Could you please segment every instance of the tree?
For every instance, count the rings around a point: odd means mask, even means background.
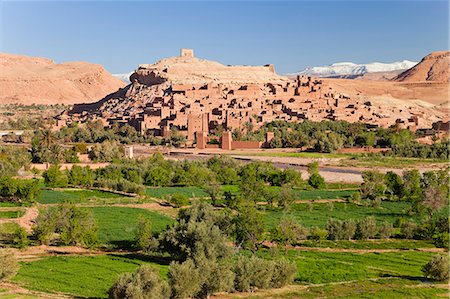
[[[403,198],[405,192],[402,178],[397,174],[394,172],[390,171],[385,174],[385,176],[386,192],[390,195],[391,199],[395,198],[399,199]]]
[[[387,239],[391,237],[394,231],[394,229],[392,223],[386,221],[384,222],[383,222],[379,228],[379,232],[378,232],[381,239]]]
[[[152,238],[152,234],[151,223],[149,219],[141,215],[140,215],[138,220],[138,224],[136,230],[135,237],[135,241],[136,247],[142,250],[146,250],[150,247]]]
[[[425,208],[428,212],[430,216],[431,217],[432,217],[434,213],[442,208],[447,204],[448,200],[443,196],[441,191],[438,187],[430,186],[424,191],[423,195],[423,199],[422,203]]]
[[[27,231],[21,226],[18,226],[16,230],[14,232],[12,239],[12,243],[13,243],[15,247],[22,249],[26,248],[29,244],[28,235]]]
[[[0,281],[6,280],[11,278],[16,275],[19,269],[19,265],[12,251],[5,249],[1,249],[0,252]]]
[[[110,162],[122,158],[124,155],[124,150],[122,146],[116,141],[108,141],[108,140],[101,143],[96,143],[89,152],[89,158],[94,161],[99,162]]]
[[[110,299],[159,299],[170,298],[170,290],[166,282],[160,278],[158,271],[147,265],[142,265],[133,273],[125,273],[120,276],[110,289],[108,293]]]
[[[406,239],[412,239],[414,236],[417,230],[417,225],[415,222],[411,221],[406,221],[400,224],[400,234]]]
[[[289,186],[285,185],[284,186],[283,185],[279,191],[278,191],[276,199],[277,199],[277,205],[282,208],[286,210],[290,208],[295,201],[295,196],[292,190]]]
[[[384,197],[387,188],[385,184],[385,179],[383,174],[377,171],[363,171],[362,174],[363,182],[361,186],[361,194],[363,199],[375,200],[375,199]]]
[[[300,240],[305,240],[307,237],[307,233],[306,229],[295,220],[295,218],[287,216],[283,216],[280,220],[278,224],[273,228],[271,232],[272,240],[273,241],[280,245],[283,245],[286,249],[288,245],[296,244]]]
[[[309,178],[308,180],[308,184],[314,188],[316,189],[320,189],[325,187],[325,180],[321,175],[317,173],[313,173]]]
[[[50,208],[39,214],[34,227],[33,228],[33,235],[43,244],[48,244],[55,240],[53,238],[56,234],[58,237],[57,243],[68,245],[79,245],[90,248],[95,246],[98,241],[98,228],[92,213],[88,210],[79,208],[74,205],[66,204],[57,206],[56,208]]]
[[[207,258],[214,259],[227,257],[231,251],[227,244],[228,241],[226,232],[230,225],[225,216],[213,210],[212,206],[203,202],[195,202],[190,208],[179,210],[175,224],[161,233],[158,238],[160,250],[169,253],[174,258],[182,261],[193,257],[202,251]]]
[[[405,193],[405,198],[409,201],[416,205],[420,203],[420,201],[422,194],[421,181],[421,177],[420,172],[416,169],[412,170],[406,171],[403,174],[404,189]]]
[[[182,299],[192,297],[200,292],[201,286],[201,279],[200,275],[199,270],[192,259],[189,259],[182,263],[172,262],[169,267],[169,281],[171,289],[172,298],[177,299]]]
[[[93,185],[95,177],[94,173],[90,167],[86,166],[87,167],[83,167],[76,165],[74,165],[67,173],[68,180],[68,184],[77,186],[90,187]]]
[[[68,183],[68,179],[65,173],[61,171],[59,166],[57,165],[53,165],[49,167],[49,169],[44,172],[42,176],[43,176],[46,186],[53,188],[62,188],[67,187]]]
[[[448,254],[437,254],[425,265],[423,266],[422,271],[426,277],[428,277],[438,281],[445,281],[449,279],[449,261]]]
[[[221,185],[216,181],[212,180],[207,183],[204,188],[210,197],[213,205],[215,206],[219,197],[221,190]]]
[[[363,219],[358,222],[355,236],[359,239],[370,239],[375,237],[377,233],[377,226],[375,218],[372,216],[370,216]]]
[[[234,219],[235,229],[234,233],[235,237],[235,241],[237,246],[256,251],[259,247],[263,239],[264,227],[263,219],[262,215],[258,212],[256,208],[252,206],[244,206],[239,209],[238,214]]]

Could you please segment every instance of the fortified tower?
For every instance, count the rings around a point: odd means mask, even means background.
[[[195,57],[194,56],[194,50],[192,49],[182,48],[180,51],[180,57],[191,58]]]

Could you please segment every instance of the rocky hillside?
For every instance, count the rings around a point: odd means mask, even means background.
[[[394,81],[403,82],[417,82],[424,81],[445,82],[449,82],[450,55],[450,51],[440,51],[438,52],[433,52],[428,55],[421,60],[417,65],[403,72],[393,79]]]
[[[117,91],[120,87],[126,86],[124,82],[114,77],[109,73],[100,65],[83,62],[72,62],[57,64],[51,60],[44,58],[31,57],[4,53],[0,53],[0,104],[9,104],[13,103],[28,104],[69,104],[95,102],[104,97],[108,94]]]

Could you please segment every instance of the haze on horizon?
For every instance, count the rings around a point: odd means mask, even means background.
[[[278,73],[296,72],[307,67],[331,64],[336,62],[349,61],[356,63],[391,62],[405,60],[418,61],[429,52],[448,49],[448,10],[448,1],[304,1],[276,2],[265,1],[229,2],[67,2],[7,2],[0,2],[0,52],[46,57],[58,62],[73,61],[85,61],[102,64],[110,73],[124,73],[135,69],[138,64],[155,62],[161,58],[178,55],[179,48],[194,48],[197,57],[218,61],[225,64],[253,65],[274,64]]]

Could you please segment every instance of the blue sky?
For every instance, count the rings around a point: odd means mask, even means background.
[[[234,1],[230,2],[214,1],[175,1],[158,2],[151,1],[129,2],[120,1],[82,2],[17,2],[0,0],[0,51],[4,52],[51,58],[58,62],[71,61],[87,61],[101,64],[112,73],[129,72],[142,63],[152,63],[161,58],[178,55],[180,48],[193,48],[197,57],[218,61],[225,64],[259,65],[273,63],[278,73],[294,72],[309,66],[325,65],[336,62],[351,61],[357,63],[378,62],[391,62],[404,59],[419,60],[431,51],[448,49],[448,19],[449,9],[447,1],[276,1]]]

